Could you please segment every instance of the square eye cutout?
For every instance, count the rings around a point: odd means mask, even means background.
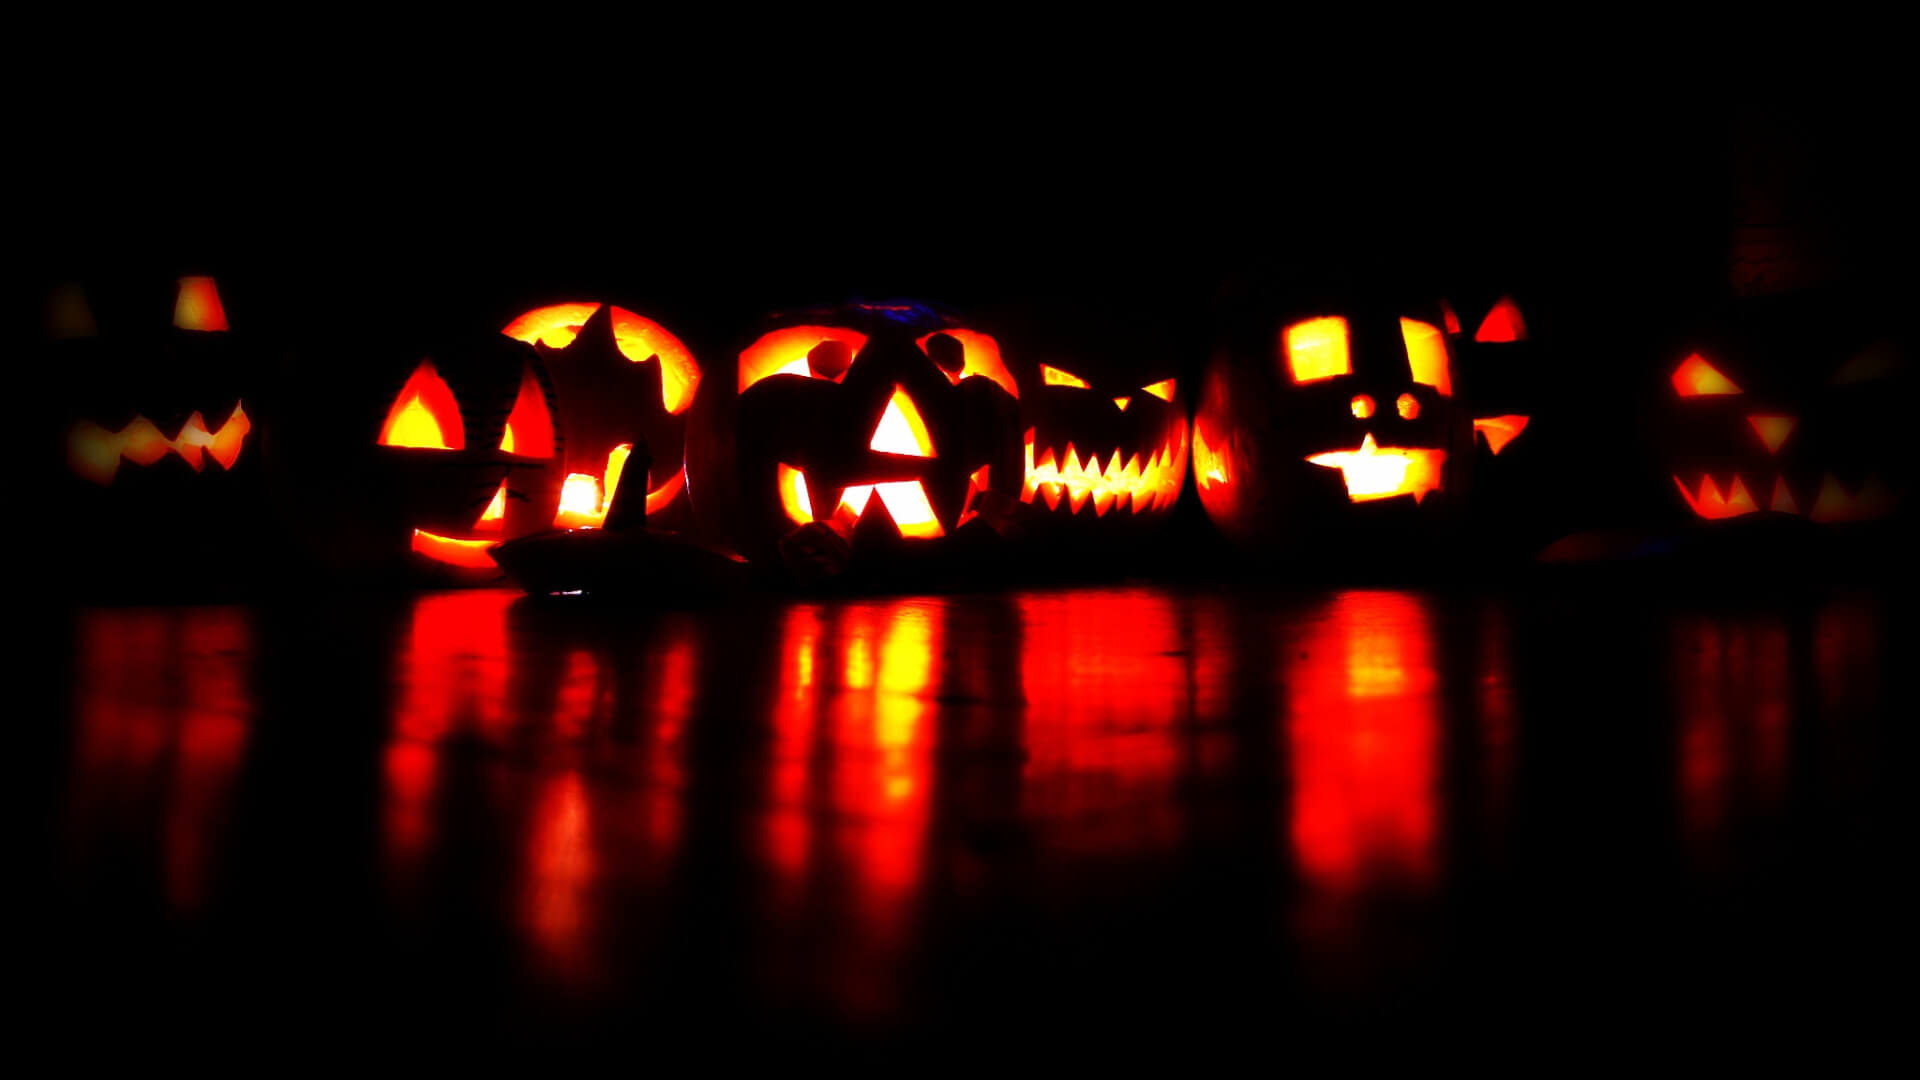
[[[1328,316],[1303,321],[1287,327],[1282,334],[1282,350],[1292,380],[1296,383],[1306,383],[1351,373],[1348,324],[1344,317]]]
[[[1415,382],[1431,386],[1442,396],[1451,396],[1450,365],[1444,335],[1438,327],[1417,320],[1401,318],[1400,323],[1412,377]]]

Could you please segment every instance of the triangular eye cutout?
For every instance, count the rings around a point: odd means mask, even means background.
[[[550,458],[556,453],[553,429],[543,389],[531,367],[523,368],[523,377],[517,399],[506,423],[500,449],[520,456]]]
[[[1671,380],[1678,394],[1683,397],[1740,395],[1742,390],[1698,353],[1689,355],[1672,373]]]
[[[1518,307],[1510,296],[1503,296],[1494,305],[1475,332],[1474,341],[1485,343],[1507,343],[1527,340],[1527,333],[1524,320]]]
[[[1175,392],[1176,380],[1171,378],[1143,387],[1144,392],[1161,400],[1170,402]]]
[[[897,387],[870,441],[870,449],[880,452],[917,457],[935,457],[931,439],[921,415],[903,387]]]
[[[180,329],[200,331],[228,331],[228,322],[213,278],[204,276],[188,276],[180,278],[173,324]]]
[[[449,387],[438,375],[431,360],[423,360],[398,394],[382,427],[377,444],[385,446],[436,449],[464,449],[464,432],[459,407]]]
[[[1041,369],[1043,384],[1051,386],[1063,386],[1086,389],[1090,388],[1089,383],[1079,377],[1060,369],[1042,364]]]

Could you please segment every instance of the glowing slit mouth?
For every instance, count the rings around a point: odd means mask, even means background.
[[[1854,493],[1847,491],[1832,473],[1826,473],[1806,510],[1782,477],[1775,477],[1766,509],[1774,512],[1801,515],[1820,523],[1876,520],[1892,513],[1896,502],[1891,491],[1877,474],[1869,474]],[[1674,482],[1691,510],[1703,520],[1720,520],[1757,512],[1762,508],[1741,474],[1734,473],[1724,488],[1709,474],[1703,473],[1693,489],[1678,475],[1673,476]]]
[[[1411,448],[1379,448],[1369,433],[1357,451],[1333,451],[1309,456],[1305,460],[1314,465],[1341,470],[1350,500],[1356,503],[1412,494],[1418,504],[1429,493],[1442,487],[1442,471],[1447,456],[1444,450]]]
[[[68,464],[76,474],[101,485],[110,485],[122,459],[144,466],[152,465],[170,453],[178,454],[196,473],[203,469],[203,455],[212,457],[224,470],[233,468],[252,425],[238,403],[218,432],[209,432],[199,411],[192,414],[174,438],[167,439],[157,426],[142,416],[137,416],[116,433],[89,421],[82,421],[68,431]]]
[[[1123,463],[1119,449],[1114,450],[1103,466],[1098,455],[1080,456],[1071,442],[1059,453],[1049,447],[1036,458],[1035,428],[1025,432],[1024,466],[1021,501],[1030,504],[1039,496],[1055,512],[1065,503],[1069,514],[1078,513],[1091,502],[1096,518],[1117,507],[1130,507],[1135,513],[1170,507],[1178,497],[1185,470],[1185,439],[1169,439],[1143,462],[1138,452]]]

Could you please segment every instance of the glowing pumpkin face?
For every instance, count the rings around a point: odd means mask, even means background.
[[[1822,296],[1811,295],[1750,300],[1734,315],[1688,335],[1669,350],[1659,394],[1664,403],[1665,456],[1672,504],[1699,519],[1719,520],[1766,512],[1800,516],[1818,523],[1870,522],[1892,514],[1907,488],[1913,467],[1897,447],[1913,387],[1910,359],[1892,336],[1878,333],[1876,321]]]
[[[487,551],[501,541],[550,527],[558,510],[562,439],[555,420],[552,391],[538,354],[530,347],[497,334],[420,359],[387,400],[385,415],[371,441],[378,459],[362,503],[382,518],[379,531],[406,535],[408,548],[419,556],[462,577],[493,577],[498,571]]]
[[[686,420],[701,380],[701,369],[686,345],[658,324],[622,307],[597,303],[566,303],[535,309],[514,320],[504,331],[509,337],[533,344],[542,356],[555,387],[561,421],[568,435],[561,506],[553,525],[564,528],[595,527],[603,523],[622,475],[627,455],[638,438],[652,455],[654,479],[645,497],[648,522],[673,527],[687,519],[683,451]]]
[[[145,482],[130,475],[155,470],[180,478],[191,474],[218,477],[236,468],[252,428],[239,389],[249,376],[231,342],[224,308],[212,277],[179,278],[171,334],[139,345],[101,345],[85,294],[76,286],[61,288],[51,298],[48,329],[73,352],[70,374],[86,384],[80,393],[96,400],[83,416],[71,418],[66,431],[66,458],[71,474],[103,487]]]
[[[1452,357],[1441,309],[1343,305],[1292,313],[1277,320],[1263,315],[1235,329],[1209,366],[1195,422],[1193,453],[1196,488],[1211,518],[1233,537],[1249,540],[1296,528],[1308,519],[1333,520],[1413,513],[1463,486],[1472,425],[1455,397]]]
[[[223,301],[212,277],[181,277],[172,293],[131,282],[123,294],[97,282],[91,291],[69,284],[49,297],[45,369],[60,385],[53,391],[55,430],[46,431],[44,446],[59,446],[65,466],[56,489],[60,558],[70,560],[86,584],[106,594],[158,593],[219,587],[246,579],[263,552],[245,539],[257,535],[266,499],[257,432],[262,397],[255,390],[268,365],[258,363],[247,338],[230,331]]]
[[[828,527],[851,542],[858,558],[889,551],[904,557],[963,531],[988,528],[1011,508],[1019,465],[1015,384],[992,337],[956,325],[952,319],[922,304],[848,305],[798,314],[757,338],[739,355],[732,395],[713,395],[713,411],[698,419],[688,454],[693,495],[699,515],[731,535],[743,553],[758,561],[774,561],[781,539],[813,526]]]
[[[1179,381],[1170,370],[1145,371],[1113,359],[1072,359],[1054,354],[1052,363],[1041,363],[1022,397],[1023,447],[1022,502],[1050,519],[1111,520],[1108,526],[1162,518],[1176,503],[1186,475],[1189,429]]]

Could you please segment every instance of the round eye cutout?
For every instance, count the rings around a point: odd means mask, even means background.
[[[1060,369],[1043,364],[1040,368],[1044,386],[1061,386],[1084,389],[1090,389],[1090,384],[1077,376]]]
[[[450,389],[429,359],[421,362],[397,396],[381,428],[377,445],[415,449],[458,450],[465,447],[463,423],[458,405]]]
[[[1420,406],[1418,400],[1408,393],[1402,393],[1396,401],[1396,408],[1402,419],[1411,420],[1417,418],[1420,413]]]
[[[1684,398],[1703,396],[1727,396],[1743,394],[1742,390],[1698,353],[1692,353],[1672,372],[1671,381],[1678,395]]]
[[[1368,395],[1363,394],[1353,397],[1350,403],[1351,412],[1354,417],[1362,420],[1371,418],[1376,410],[1375,401]]]
[[[1017,384],[1006,366],[997,341],[989,335],[965,329],[951,329],[922,336],[915,341],[953,385],[959,385],[963,380],[977,376],[989,379],[1017,399],[1019,395]],[[1058,371],[1042,366],[1043,378],[1048,371]]]
[[[820,326],[795,326],[772,331],[762,336],[740,354],[738,392],[744,393],[757,382],[775,375],[794,375],[839,383],[868,340],[867,335],[845,328]]]

